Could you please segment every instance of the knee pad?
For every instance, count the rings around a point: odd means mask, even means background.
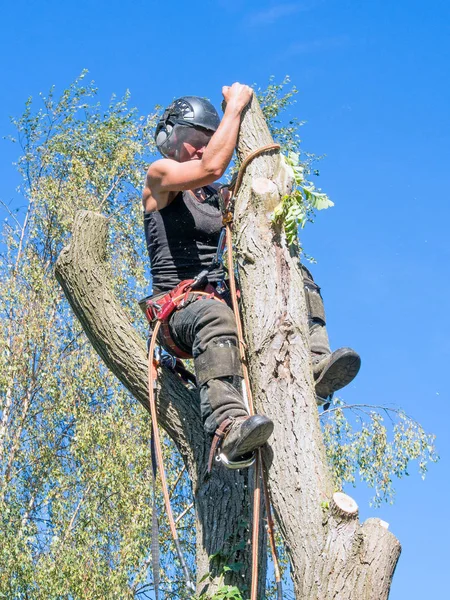
[[[197,356],[194,360],[197,382],[200,387],[212,379],[237,376],[243,378],[242,368],[238,349],[236,345],[236,340],[225,336],[213,339],[204,352]]]
[[[314,322],[318,322],[325,326],[326,322],[323,300],[320,291],[320,287],[315,283],[309,270],[301,264],[305,294],[309,320]]]

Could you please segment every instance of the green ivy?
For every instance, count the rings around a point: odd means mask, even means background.
[[[201,594],[203,595],[193,597],[192,600],[244,600],[242,595],[238,588],[234,586],[221,586],[213,595]]]

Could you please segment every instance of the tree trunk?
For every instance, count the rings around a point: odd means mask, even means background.
[[[239,270],[244,324],[252,389],[257,411],[267,415],[274,421],[275,427],[265,459],[270,467],[268,471],[271,496],[278,523],[287,546],[291,562],[296,598],[310,600],[334,598],[341,600],[382,599],[387,598],[394,569],[400,553],[400,543],[376,520],[371,519],[361,526],[355,513],[326,509],[336,504],[332,497],[333,487],[320,428],[309,354],[309,341],[306,307],[298,254],[294,248],[288,246],[282,229],[273,227],[269,214],[291,187],[290,171],[278,151],[272,151],[254,159],[247,169],[236,203],[234,221],[235,255]],[[242,161],[251,151],[273,142],[261,110],[254,98],[243,117],[238,144],[238,154]]]
[[[391,579],[400,553],[400,544],[379,519],[371,519],[360,525],[356,505],[345,495],[334,494],[318,419],[309,354],[306,309],[298,256],[287,244],[283,232],[271,224],[269,214],[291,186],[290,173],[278,151],[271,151],[253,160],[248,167],[236,202],[234,231],[236,256],[242,292],[242,308],[252,387],[257,411],[274,419],[275,427],[265,458],[275,515],[287,547],[291,562],[296,598],[300,600],[382,600],[388,597]],[[110,288],[106,255],[107,221],[100,215],[82,211],[77,215],[71,244],[62,251],[56,266],[56,275],[93,345],[107,365],[138,400],[148,409],[146,344],[132,327]],[[210,569],[209,556],[220,550],[225,556],[237,540],[236,535],[248,535],[241,530],[236,534],[243,509],[248,513],[253,479],[251,471],[233,472],[220,467],[213,470],[211,479],[205,476],[210,441],[202,429],[197,395],[189,391],[169,372],[164,372],[158,396],[158,412],[161,425],[175,442],[184,460],[191,478],[196,508],[198,580]],[[243,117],[237,152],[242,159],[255,149],[273,142],[257,101],[254,97]],[[244,577],[230,573],[228,582],[234,585],[248,584],[248,567]],[[218,581],[217,571],[208,591],[214,591]],[[261,541],[262,561],[265,546]],[[243,560],[248,566],[248,551]]]

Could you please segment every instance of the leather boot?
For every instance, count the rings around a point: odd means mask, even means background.
[[[311,351],[313,366],[313,375],[314,375],[317,404],[321,405],[326,403],[336,391],[348,385],[356,376],[360,368],[361,360],[358,354],[350,348],[345,347],[328,354],[316,354]]]
[[[263,415],[255,415],[248,417],[240,417],[233,419],[222,443],[221,452],[226,456],[228,460],[233,461],[250,453],[264,444],[268,439],[272,433],[274,425],[271,419]]]

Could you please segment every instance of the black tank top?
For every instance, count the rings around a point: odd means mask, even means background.
[[[153,284],[153,294],[171,290],[182,280],[195,278],[203,269],[209,268],[216,252],[222,225],[222,215],[220,210],[218,192],[213,188],[209,186],[203,188],[207,197],[205,201],[199,202],[191,191],[179,192],[171,203],[159,211],[144,212],[144,225],[148,251],[150,259]],[[224,278],[223,267],[211,269],[208,278],[209,282],[216,282]]]

